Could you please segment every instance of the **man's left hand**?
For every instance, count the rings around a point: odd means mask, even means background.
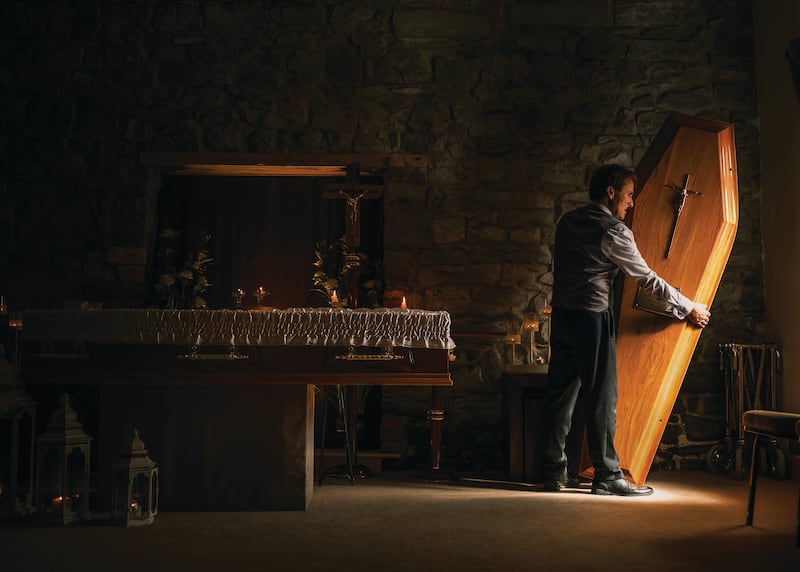
[[[689,322],[703,329],[708,323],[710,319],[710,313],[705,304],[695,303],[693,308],[687,318]]]

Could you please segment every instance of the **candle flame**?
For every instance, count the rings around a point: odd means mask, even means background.
[[[400,307],[402,309],[407,309],[406,297],[404,296],[403,295]]]

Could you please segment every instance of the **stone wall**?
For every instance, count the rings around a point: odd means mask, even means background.
[[[502,368],[511,358],[501,336],[509,325],[519,323],[534,298],[549,294],[552,234],[559,214],[585,200],[588,175],[597,164],[614,160],[634,167],[669,113],[676,112],[732,122],[736,131],[741,215],[737,242],[714,304],[712,323],[703,334],[656,460],[656,467],[682,469],[703,466],[706,449],[723,436],[725,412],[717,343],[764,341],[758,135],[750,0],[691,2],[680,0],[543,0],[539,1],[453,0],[255,1],[61,0],[33,2],[3,2],[0,69],[0,291],[13,308],[60,307],[71,299],[101,300],[106,307],[142,305],[149,288],[160,172],[140,162],[142,152],[357,153],[412,153],[426,156],[426,170],[386,174],[385,263],[390,294],[407,293],[410,306],[450,310],[458,346],[453,388],[445,392],[444,462],[460,469],[499,468],[503,463]],[[394,389],[385,393],[384,414],[400,431],[399,443],[411,460],[425,459],[427,393]]]

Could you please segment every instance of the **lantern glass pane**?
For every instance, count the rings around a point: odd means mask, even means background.
[[[75,447],[68,458],[67,483],[65,496],[71,498],[71,507],[73,511],[80,511],[85,500],[83,497],[83,488],[86,481],[86,457],[82,449]]]
[[[54,448],[50,448],[45,453],[42,464],[43,469],[40,476],[40,481],[43,493],[41,500],[46,510],[57,507],[58,503],[63,500],[63,489],[61,463],[61,458],[58,450]]]
[[[147,517],[150,509],[150,480],[149,475],[143,474],[137,474],[134,479],[131,486],[131,517],[136,518]]]

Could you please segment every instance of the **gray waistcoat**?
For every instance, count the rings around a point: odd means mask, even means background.
[[[610,306],[614,280],[618,271],[617,267],[601,253],[600,247],[603,236],[610,228],[623,223],[593,203],[569,212],[562,216],[558,223],[555,236],[554,257],[554,281],[552,303],[552,307],[573,310],[605,311]]]

